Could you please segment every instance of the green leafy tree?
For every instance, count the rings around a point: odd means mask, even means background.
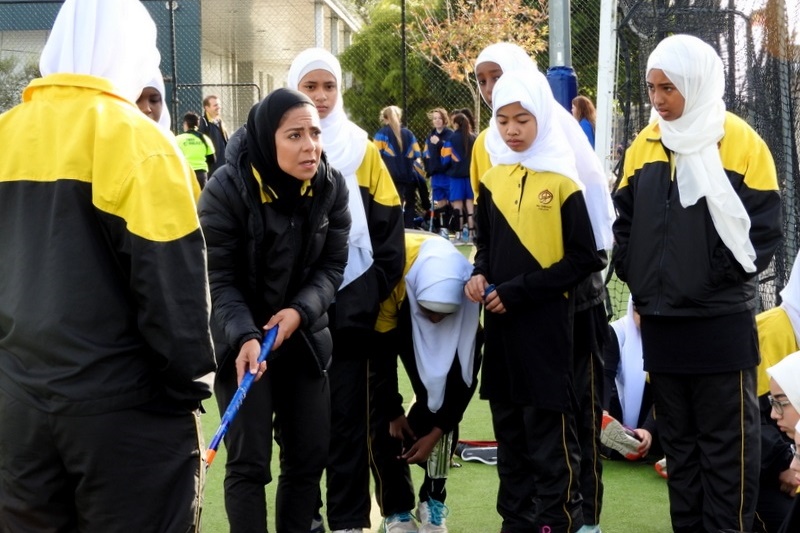
[[[345,106],[351,119],[371,134],[382,125],[379,119],[380,110],[388,105],[402,106],[403,96],[403,78],[400,0],[383,0],[373,4],[369,9],[368,22],[359,33],[354,36],[353,43],[339,58],[344,71],[352,73],[352,84],[343,94]],[[449,109],[467,107],[472,103],[472,98],[467,88],[452,79],[429,62],[412,48],[407,48],[406,63],[407,107],[404,111],[404,122],[422,142],[430,127],[426,112],[435,107],[442,107]],[[407,26],[407,43],[411,40],[412,27],[410,22]],[[412,14],[408,13],[407,20],[411,20]]]
[[[12,56],[4,58],[0,58],[0,113],[7,111],[21,102],[22,91],[32,79],[39,76],[38,65],[31,63],[23,65],[18,57]]]

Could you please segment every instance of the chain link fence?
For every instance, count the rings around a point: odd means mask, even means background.
[[[166,89],[165,99],[176,130],[185,111],[202,112],[202,99],[209,95],[218,95],[229,132],[244,124],[249,108],[271,90],[285,85],[290,62],[303,49],[314,46],[325,47],[340,58],[345,72],[343,97],[351,119],[372,134],[380,127],[379,111],[388,104],[404,108],[404,121],[422,143],[431,127],[427,112],[434,108],[473,110],[481,130],[488,122],[489,110],[481,101],[470,69],[480,49],[503,39],[523,45],[546,73],[549,64],[547,3],[533,0],[455,0],[435,2],[391,0],[143,0],[157,25]],[[798,250],[798,215],[800,204],[796,191],[800,178],[800,36],[800,8],[795,0],[617,0],[613,30],[617,49],[611,144],[605,148],[609,158],[616,158],[616,147],[628,143],[649,118],[650,111],[644,84],[646,58],[660,39],[673,32],[693,33],[716,46],[726,66],[728,108],[747,119],[764,137],[775,158],[781,184],[786,238],[769,270],[761,276],[763,309],[777,304]],[[18,104],[22,88],[38,73],[38,58],[61,2],[54,0],[0,0],[0,112]],[[570,7],[571,56],[578,82],[578,93],[597,101],[601,0],[574,0]],[[609,284],[615,311],[624,312],[627,292],[620,283]]]

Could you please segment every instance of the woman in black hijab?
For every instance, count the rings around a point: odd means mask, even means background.
[[[339,172],[329,167],[322,151],[319,117],[311,100],[300,92],[279,88],[251,109],[246,125],[232,136],[226,149],[226,164],[215,172],[200,196],[199,213],[208,248],[208,265],[212,302],[212,328],[219,368],[214,387],[220,413],[224,412],[245,372],[254,372],[257,378],[226,436],[227,459],[225,482],[225,501],[231,532],[267,531],[264,486],[271,481],[270,464],[274,429],[281,446],[281,474],[277,492],[276,531],[307,531],[315,509],[319,481],[327,459],[330,422],[327,372],[332,348],[326,313],[343,278],[350,222],[346,184]],[[274,350],[267,365],[256,365],[263,331],[279,325]]]

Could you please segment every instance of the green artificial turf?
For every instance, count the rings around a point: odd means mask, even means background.
[[[668,512],[666,482],[658,476],[650,464],[619,461],[606,461],[604,465],[605,496],[601,524],[603,533],[658,533],[671,531]],[[500,519],[495,510],[496,493],[498,481],[495,467],[477,463],[459,461],[463,467],[452,469],[448,481],[448,528],[451,533],[496,533],[500,528]],[[220,533],[228,531],[223,500],[223,483],[225,456],[224,446],[221,446],[218,454],[208,473],[205,491],[205,504],[203,514],[203,531],[207,533]],[[493,436],[488,402],[480,400],[476,395],[469,407],[460,428],[462,440],[492,440]],[[214,400],[205,402],[207,412],[202,421],[207,443],[216,430],[219,420],[218,411]],[[274,501],[278,470],[277,457],[273,457],[272,469],[274,481],[266,489],[270,530],[274,532]],[[409,383],[400,371],[402,392],[407,400],[411,399]],[[422,479],[422,468],[413,466],[412,475],[417,489]],[[379,523],[374,520],[372,531],[378,531]]]
[[[604,466],[604,480],[605,490],[601,523],[602,533],[665,533],[670,531],[666,481],[657,475],[651,464],[620,461],[605,461]],[[500,518],[495,509],[498,480],[495,467],[458,460],[463,466],[452,469],[447,484],[449,513],[447,521],[450,533],[495,533],[500,530]],[[203,515],[203,531],[207,533],[221,533],[228,530],[223,501],[223,486],[225,451],[222,445],[215,461],[208,472]],[[488,402],[480,400],[476,394],[467,411],[460,427],[460,438],[468,440],[494,440]],[[616,317],[624,314],[627,303],[627,289],[614,276],[608,286],[613,297]],[[207,443],[219,424],[218,410],[213,399],[205,403],[207,413],[202,421]],[[276,481],[266,488],[270,531],[274,531],[274,504]],[[412,397],[409,383],[403,372],[399,372],[400,388],[407,402]],[[422,480],[422,468],[414,466],[411,473],[417,489]],[[471,260],[475,250],[474,246],[457,244],[458,249]],[[277,445],[272,465],[273,479],[278,480]],[[379,531],[380,521],[374,520],[372,531]]]

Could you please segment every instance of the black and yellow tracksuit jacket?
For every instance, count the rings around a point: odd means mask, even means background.
[[[722,242],[715,228],[704,197],[687,208],[681,206],[676,180],[673,154],[662,144],[658,122],[653,122],[640,133],[627,151],[622,179],[613,200],[619,215],[614,224],[615,245],[613,259],[617,276],[628,284],[640,314],[683,317],[712,317],[753,310],[757,303],[756,274],[747,274]],[[728,112],[719,148],[722,164],[734,189],[740,198],[751,219],[750,239],[755,250],[757,273],[766,269],[782,237],[781,209],[775,166],[767,145],[746,122]]]
[[[0,137],[7,149],[0,161],[0,389],[18,400],[44,412],[86,415],[114,411],[147,404],[167,410],[193,409],[212,392],[208,385],[195,380],[215,370],[209,325],[209,295],[205,267],[206,255],[193,195],[194,175],[172,141],[132,103],[115,94],[109,81],[87,75],[57,74],[34,80],[23,93],[23,103],[0,117]]]
[[[492,168],[481,177],[479,185],[481,200],[476,209],[477,232],[474,274],[482,274],[494,285],[508,313],[502,314],[484,313],[485,342],[481,396],[486,399],[509,402],[562,411],[571,409],[572,335],[573,304],[570,293],[577,283],[604,266],[598,254],[585,201],[578,184],[567,177],[549,172],[536,172],[519,165],[499,165]]]
[[[404,255],[403,232],[403,210],[392,178],[382,160],[379,151],[371,141],[364,141],[368,143],[362,163],[356,171],[356,175],[365,211],[372,249],[373,263],[368,270],[337,293],[335,303],[330,312],[332,327],[340,328],[352,327],[373,330],[378,313],[378,306],[389,294],[403,274]]]

